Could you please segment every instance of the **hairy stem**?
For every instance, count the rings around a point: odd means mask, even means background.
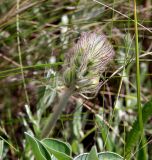
[[[55,107],[53,114],[49,116],[48,121],[46,125],[46,127],[45,125],[42,131],[42,135],[41,136],[42,138],[49,137],[49,136],[51,132],[51,131],[55,125],[58,119],[61,114],[63,109],[66,107],[68,100],[73,93],[74,91],[74,87],[69,87],[71,88],[67,88],[62,95],[59,102]]]

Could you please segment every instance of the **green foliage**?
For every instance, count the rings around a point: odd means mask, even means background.
[[[107,133],[108,133],[108,128],[102,120],[101,122],[101,119],[97,116],[96,115],[96,119],[97,125],[98,125],[100,130],[101,130],[101,134],[104,144],[105,142],[106,149],[112,151],[113,146],[111,138]]]
[[[92,147],[92,148],[88,156],[88,160],[99,160],[97,151],[96,147]]]
[[[68,144],[67,146],[67,144],[62,142],[58,140],[52,139],[44,139],[41,141],[46,148],[50,153],[51,154],[52,154],[59,160],[66,160],[64,159],[68,160],[71,160],[71,147],[70,149]]]
[[[151,99],[152,82],[151,75],[152,71],[151,62],[151,40],[152,16],[150,0],[143,0],[137,1],[137,17],[134,18],[133,0],[69,0],[19,0],[0,0],[0,88],[0,155],[4,160],[15,159],[26,160],[33,159],[35,154],[43,159],[47,158],[54,160],[62,154],[63,158],[73,155],[78,155],[79,159],[94,155],[96,150],[90,152],[92,146],[96,144],[98,152],[102,152],[102,156],[107,151],[114,153],[134,159],[140,160],[141,158],[152,160],[152,149],[151,140],[152,134],[151,109],[149,101],[149,107],[143,107],[142,114],[144,134],[141,134],[139,125],[138,106],[143,105]],[[93,62],[98,62],[96,69],[102,60],[98,55],[99,48],[99,44],[95,45],[97,55],[93,58],[89,57],[87,64],[83,65],[83,60],[81,55],[84,50],[77,48],[77,55],[74,61],[67,62],[67,66],[62,66],[68,53],[72,53],[71,49],[73,45],[78,42],[80,36],[84,32],[95,32],[100,35],[104,34],[114,49],[115,55],[114,59],[104,70],[103,75],[93,76],[96,70],[92,69]],[[83,70],[86,66],[90,69],[85,71],[80,75],[81,81],[76,87],[77,89],[86,88],[79,94],[73,94],[70,98],[60,117],[51,132],[52,139],[47,139],[39,140],[42,134],[43,127],[46,125],[47,119],[51,116],[55,109],[65,88],[65,82],[62,77],[66,75],[66,83],[69,84],[75,79],[75,69],[77,70],[81,64]],[[89,54],[95,43],[90,38],[88,46],[88,41],[83,41],[78,48],[84,48],[87,44]],[[93,96],[92,90],[100,81],[102,86],[97,96],[91,100],[87,97]],[[63,75],[66,67],[73,66],[77,67],[68,71]],[[72,149],[66,144],[61,141],[65,141],[71,144]],[[89,82],[82,79],[89,76]],[[85,93],[88,89],[92,93]],[[21,42],[16,42],[18,37]],[[27,140],[29,145],[24,145]],[[135,66],[136,62],[138,62],[138,67]],[[30,134],[24,135],[25,131]],[[136,26],[136,37],[135,34],[135,24]],[[141,70],[137,73],[137,68]],[[138,91],[136,86],[138,82]],[[17,2],[19,6],[17,10]],[[100,114],[100,118],[96,116]]]
[[[29,143],[31,147],[32,151],[35,156],[36,159],[39,160],[51,160],[51,157],[49,153],[46,149],[43,144],[34,137],[33,137],[27,133],[26,132],[26,136]]]
[[[123,160],[123,158],[119,155],[115,154],[117,153],[107,152],[97,153],[96,147],[94,145],[92,148],[90,152],[91,153],[85,153],[80,155],[73,159],[71,156],[71,148],[69,145],[69,144],[63,142],[55,139],[49,139],[51,138],[44,139],[40,141],[34,137],[27,133],[26,132],[26,136],[29,144],[32,150],[34,155],[37,160],[53,160],[52,156],[53,157],[58,160],[87,160],[103,160],[107,159],[112,160]]]
[[[97,154],[94,150],[93,152],[94,149],[92,149],[90,153],[88,153],[82,154],[78,156],[75,158],[73,159],[76,160],[124,160],[122,159],[124,158],[119,155],[115,153],[111,152],[101,152]],[[91,158],[93,159],[90,159]]]
[[[26,136],[32,150],[36,158],[36,159],[41,160],[52,160],[52,155],[58,159],[59,160],[72,160],[71,156],[70,158],[71,152],[71,150],[67,144],[62,142],[58,140],[52,139],[44,139],[41,141],[40,141],[34,137],[27,133],[26,132]]]
[[[142,157],[142,160],[147,160],[148,158],[148,153],[147,155],[148,151],[148,148],[146,144],[147,144],[147,141],[145,135],[143,135],[142,138],[142,140],[138,148],[139,150],[137,155],[137,159],[140,160],[141,160]]]
[[[127,135],[126,141],[125,152],[126,157],[130,157],[130,156],[132,152],[133,147],[137,144],[138,140],[140,140],[139,137],[140,139],[142,135],[143,136],[141,131],[139,127],[138,118],[134,123],[132,128],[128,134]],[[148,102],[143,106],[142,113],[143,124],[145,125],[146,124],[148,119],[152,114],[152,100]]]

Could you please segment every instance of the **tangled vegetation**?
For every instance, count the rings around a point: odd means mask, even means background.
[[[98,160],[106,158],[113,160],[119,160],[123,159],[132,160],[152,160],[152,61],[152,4],[151,0],[56,0],[6,0],[8,1],[0,0],[0,84],[1,88],[0,93],[0,159],[9,160],[25,159],[48,160],[77,160],[90,159]],[[58,106],[60,106],[59,114],[54,114]]]

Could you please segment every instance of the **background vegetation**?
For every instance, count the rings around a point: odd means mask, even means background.
[[[40,139],[41,131],[46,122],[47,118],[52,111],[53,106],[58,102],[58,94],[62,93],[63,87],[61,86],[62,66],[64,59],[64,54],[68,52],[71,47],[77,40],[81,33],[85,31],[94,31],[100,33],[104,33],[113,46],[115,51],[115,57],[101,78],[104,84],[99,93],[95,99],[89,100],[78,94],[71,97],[67,106],[52,133],[52,137],[70,143],[72,147],[73,156],[89,151],[93,145],[96,145],[98,151],[113,151],[125,157],[129,156],[130,159],[137,159],[142,160],[147,159],[152,160],[152,122],[151,115],[152,101],[151,102],[152,93],[152,4],[151,0],[141,0],[137,1],[137,11],[136,9],[133,0],[52,0],[20,0],[22,1],[0,0],[0,98],[0,156],[4,159],[33,159],[30,148],[27,144],[24,132],[28,132]],[[100,117],[95,117],[96,113],[100,113]],[[138,62],[138,57],[140,66],[136,65]],[[137,119],[142,123],[140,126]],[[144,106],[143,111],[139,109]],[[134,29],[137,23],[138,28]],[[137,19],[133,16],[137,14]]]

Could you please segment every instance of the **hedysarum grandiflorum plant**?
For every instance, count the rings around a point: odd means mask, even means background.
[[[66,105],[70,96],[74,93],[77,92],[84,94],[93,94],[93,95],[99,90],[100,86],[99,80],[101,75],[104,71],[107,65],[112,59],[114,55],[114,51],[112,46],[107,40],[105,36],[96,33],[86,32],[87,33],[82,33],[82,34],[78,41],[69,52],[65,57],[64,68],[63,78],[66,88],[63,94],[60,99],[59,104],[55,106],[53,114],[50,116],[47,124],[44,128],[42,132],[42,136],[43,138],[49,136],[50,132],[54,126],[57,120],[63,109]]]

